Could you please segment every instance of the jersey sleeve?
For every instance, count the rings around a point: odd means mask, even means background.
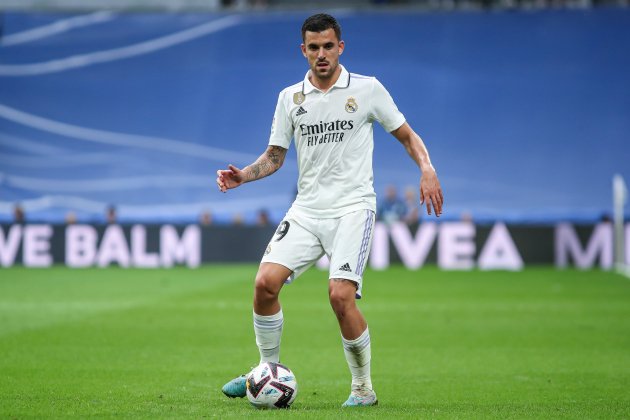
[[[283,90],[279,96],[272,123],[269,142],[269,146],[279,146],[288,149],[290,145],[293,134],[293,124],[285,106],[285,93]]]
[[[391,96],[384,86],[375,78],[374,81],[372,96],[372,110],[371,115],[374,120],[378,121],[387,132],[391,132],[399,128],[406,120],[403,114],[398,109]]]

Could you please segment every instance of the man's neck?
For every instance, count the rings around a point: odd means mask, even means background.
[[[335,72],[330,78],[324,79],[319,78],[315,76],[312,71],[310,72],[309,79],[312,85],[323,92],[327,92],[331,87],[335,85],[341,74],[341,66],[339,65],[335,71]]]

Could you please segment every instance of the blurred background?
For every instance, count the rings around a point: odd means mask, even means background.
[[[334,1],[307,2],[289,1],[111,0],[2,0],[0,46],[0,221],[7,224],[20,217],[29,222],[105,222],[112,217],[123,223],[278,223],[295,196],[297,172],[294,148],[279,174],[222,195],[215,187],[215,171],[230,163],[243,167],[265,150],[278,91],[302,79],[308,67],[299,50],[301,24],[308,15],[324,10],[339,17],[347,47],[342,62],[352,72],[376,76],[388,88],[403,113],[427,143],[446,195],[445,220],[505,221],[515,223],[595,222],[612,214],[612,175],[630,176],[630,9],[626,0],[603,1],[517,0]],[[382,202],[389,193],[416,201],[419,172],[393,137],[375,126],[375,188]]]

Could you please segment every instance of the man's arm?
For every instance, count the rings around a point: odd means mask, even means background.
[[[431,163],[428,151],[422,140],[411,128],[406,122],[400,127],[390,133],[403,145],[410,156],[417,164],[421,170],[422,174],[420,184],[420,193],[421,203],[426,203],[427,214],[431,215],[432,211],[432,207],[437,217],[441,216],[443,201],[443,193],[435,170]]]
[[[230,164],[227,170],[218,170],[216,182],[220,191],[225,192],[229,189],[235,188],[244,183],[254,181],[270,175],[277,171],[283,164],[288,149],[278,146],[269,146],[263,154],[253,163],[243,169],[242,170]]]

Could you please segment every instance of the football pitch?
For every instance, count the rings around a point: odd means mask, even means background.
[[[613,419],[630,418],[630,279],[608,272],[529,268],[522,272],[445,272],[432,267],[413,272],[395,267],[383,272],[367,271],[361,307],[369,322],[372,341],[372,375],[380,406],[354,409],[339,408],[348,395],[350,377],[343,354],[337,324],[328,303],[326,273],[312,269],[283,291],[282,301],[285,318],[281,360],[295,372],[300,388],[291,410],[257,411],[244,399],[228,399],[219,391],[223,383],[258,363],[258,354],[253,337],[251,300],[255,265],[215,265],[193,269],[144,270],[136,269],[0,269],[0,418],[57,418],[116,417],[129,418],[282,417],[313,418],[363,417],[384,418],[594,418]]]

